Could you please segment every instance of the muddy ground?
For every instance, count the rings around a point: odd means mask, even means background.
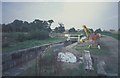
[[[52,74],[47,74],[49,75],[53,75],[68,76],[97,76],[97,72],[96,63],[97,65],[96,58],[97,60],[97,61],[101,61],[101,60],[105,62],[105,70],[107,74],[107,76],[117,76],[118,74],[118,40],[117,40],[113,38],[108,36],[105,36],[100,39],[101,50],[94,50],[94,47],[91,51],[90,49],[91,53],[91,55],[93,60],[93,64],[94,70],[92,71],[88,71],[84,70],[84,64],[79,62],[78,60],[76,63],[68,63],[55,61],[57,60],[57,54],[57,53],[62,52],[69,52],[73,53],[78,59],[81,55],[82,57],[82,52],[80,52],[81,50],[80,51],[75,49],[76,48],[72,48],[77,45],[79,44],[76,43],[72,44],[66,47],[65,48],[63,44],[57,46],[53,46],[52,49],[53,53],[54,52],[54,50],[56,55],[54,57],[56,58],[53,59],[55,63],[55,65],[58,65],[53,67],[55,68],[53,68],[54,69]],[[96,51],[97,52],[92,52],[92,51]],[[44,75],[48,75],[46,74],[44,73]],[[58,70],[60,71],[55,71]],[[54,67],[58,67],[56,68]],[[98,52],[100,53],[97,53]]]

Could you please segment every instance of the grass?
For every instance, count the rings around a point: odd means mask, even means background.
[[[96,74],[97,76],[96,71],[86,71],[84,68],[84,64],[82,62],[80,65],[79,63],[79,68],[69,69],[64,70],[65,74],[63,75],[68,76],[96,76]]]
[[[80,52],[83,52],[85,50],[89,50],[92,55],[103,56],[104,55],[108,55],[109,53],[108,54],[109,51],[107,47],[103,45],[102,44],[101,49],[96,48],[98,47],[94,48],[88,48],[89,43],[86,42],[84,47],[81,46],[81,44],[79,44],[73,47],[75,49]]]
[[[81,76],[82,73],[82,76],[84,72],[83,71],[81,72],[82,69],[75,68],[73,69],[67,68],[63,70],[62,76]]]
[[[43,57],[43,60],[50,62],[49,65],[52,61],[56,61],[55,60],[54,58],[55,58],[54,54],[55,54],[52,48],[48,48]]]
[[[64,41],[66,39],[64,38],[48,38],[50,39],[42,40],[26,40],[28,41],[14,43],[10,46],[2,49],[3,54],[5,52],[9,52],[21,49],[29,48],[32,47],[45,44],[53,43],[61,41]]]
[[[28,68],[28,69],[21,73],[20,74],[19,76],[36,76],[37,75],[36,62],[34,60],[34,62],[30,64],[32,64],[31,67]]]
[[[110,60],[109,61],[109,56],[111,56],[110,52],[108,48],[108,47],[103,44],[102,46],[101,44],[101,49],[100,50],[96,48],[88,48],[88,44],[85,45],[85,47],[83,47],[79,44],[74,47],[73,48],[80,52],[85,52],[82,50],[89,50],[91,54],[91,55],[96,56],[100,58],[105,60],[106,63],[105,70],[107,73],[113,73],[113,74],[118,72],[116,72],[116,68],[114,70],[114,66],[115,68],[116,66],[116,63],[114,63],[114,59]],[[96,62],[94,62],[93,66],[95,69],[96,72]],[[103,57],[108,57],[108,59],[107,59]],[[90,74],[85,74],[88,75]],[[93,72],[93,74],[94,74],[94,73]]]
[[[110,36],[118,40],[120,40],[120,32],[116,33],[106,32],[102,32],[103,36],[104,35]]]
[[[81,44],[79,44],[73,47],[73,49],[76,49],[77,51],[82,53],[83,52],[85,51],[83,50],[89,50],[91,54],[91,55],[103,57],[104,56],[109,56],[109,51],[107,47],[103,45],[102,44],[101,49],[93,48],[88,48],[89,43],[86,42],[84,47],[81,46]],[[84,68],[84,64],[80,64],[79,69],[75,72],[78,73],[80,73],[76,75],[83,76],[97,76],[97,74],[96,70],[97,72],[96,63],[95,61],[93,64],[94,71],[85,71]]]
[[[65,72],[66,70],[66,74],[64,75],[71,76],[85,76],[84,65],[82,64],[84,63],[80,64],[78,69],[74,68],[75,69],[66,69]]]
[[[43,64],[38,65],[41,67],[47,66],[50,65],[48,66],[53,65],[51,63],[47,64],[44,62],[48,62],[55,61],[54,59],[53,61],[54,55],[53,49],[49,48],[48,48],[45,53],[43,57],[41,58],[44,60],[39,62]],[[36,59],[33,64],[32,62],[31,65],[32,63],[31,67],[26,70],[19,75],[20,76],[36,76],[37,74],[37,70],[39,70],[36,66]],[[48,75],[52,75],[54,73],[49,72],[51,73],[45,74]],[[41,59],[40,58],[40,60],[41,60]],[[38,73],[38,75],[39,75],[39,74]]]

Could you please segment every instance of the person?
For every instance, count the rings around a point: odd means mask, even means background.
[[[99,42],[97,46],[99,50],[100,49],[101,49]]]
[[[96,40],[97,38],[96,33],[92,33],[90,36],[90,37],[92,41],[92,46],[95,46],[96,44]]]

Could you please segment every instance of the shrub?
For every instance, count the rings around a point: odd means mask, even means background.
[[[34,31],[30,32],[30,35],[31,39],[37,39],[41,40],[49,38],[49,32],[41,30],[42,31],[39,30]]]
[[[11,42],[12,42],[10,37],[9,39],[8,37],[10,36],[7,34],[2,34],[2,48],[9,47]]]
[[[18,33],[16,36],[16,41],[22,42],[26,40],[30,40],[31,39],[29,33]]]
[[[35,30],[37,31],[23,32],[17,32],[11,33],[13,32],[9,33],[3,33],[2,36],[2,47],[8,47],[13,44],[17,42],[22,42],[27,40],[36,39],[41,40],[49,38],[49,32],[46,30],[47,31],[43,30]]]

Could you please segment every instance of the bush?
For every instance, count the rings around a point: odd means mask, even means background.
[[[16,40],[21,42],[25,40],[24,34],[18,34],[18,38],[17,36]]]
[[[13,32],[9,33],[2,33],[2,48],[6,47],[10,47],[8,46],[12,45],[17,42],[22,42],[27,40],[36,39],[41,40],[49,38],[49,32],[47,31],[40,30],[42,31],[38,30],[35,30],[37,31],[23,32],[19,32],[11,33]]]
[[[31,38],[29,33],[18,33],[16,39],[16,41],[22,42],[26,40],[30,40]]]
[[[39,30],[34,31],[30,32],[30,35],[31,39],[37,39],[41,40],[49,38],[49,32],[41,30],[42,31]]]
[[[96,28],[95,33],[102,33],[102,31],[99,27],[99,29],[97,29]]]
[[[12,41],[10,36],[8,36],[10,35],[5,33],[3,34],[2,32],[2,48],[9,47]]]

